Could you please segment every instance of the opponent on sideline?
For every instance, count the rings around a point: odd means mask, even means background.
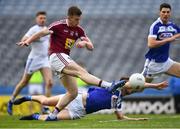
[[[146,59],[143,72],[142,73],[146,78],[148,83],[152,81],[154,76],[164,73],[168,74],[173,76],[180,77],[180,63],[178,62],[173,61],[169,56],[169,50],[170,44],[172,44],[174,40],[180,38],[180,28],[172,22],[169,20],[171,15],[171,7],[168,3],[164,3],[160,5],[160,10],[159,14],[161,16],[151,25],[148,38],[148,43],[149,51],[145,54]]]
[[[124,96],[137,92],[140,92],[147,88],[162,89],[167,87],[168,83],[165,81],[163,82],[154,84],[150,83],[145,83],[144,87],[134,88],[128,85],[126,85],[117,90],[114,94],[110,93],[107,89],[97,87],[93,87],[89,88],[88,92],[80,93],[78,95],[74,100],[65,107],[62,111],[58,113],[56,119],[53,120],[69,120],[78,119],[83,117],[88,114],[104,109],[114,109],[117,119],[122,120],[147,120],[147,118],[130,118],[122,114],[122,101]],[[27,101],[35,101],[41,104],[51,106],[55,106],[57,103],[59,99],[60,101],[65,94],[61,95],[55,96],[47,98],[47,97],[42,95],[34,96],[25,96],[16,100],[15,100],[14,104],[17,105]],[[31,115],[20,118],[20,120],[36,120],[51,121],[51,119],[49,119],[48,115],[41,115],[36,113]]]

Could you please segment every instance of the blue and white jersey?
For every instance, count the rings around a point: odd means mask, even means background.
[[[122,110],[121,105],[122,100],[122,96],[120,91],[118,91],[114,94],[110,93],[105,89],[96,87],[91,87],[90,89],[89,87],[88,94],[89,94],[86,101],[86,112],[87,114],[91,113],[104,109],[111,109],[113,108],[119,110],[117,111],[121,111]]]
[[[166,23],[168,24],[163,24],[163,23],[159,17],[151,26],[149,32],[149,36],[147,37],[153,37],[157,40],[162,40],[166,38],[172,37],[174,35],[178,33],[180,33],[180,28],[178,26],[171,22]],[[170,43],[166,43],[168,44],[165,44],[159,47],[155,48],[150,48],[148,52],[147,52],[145,56],[147,59],[154,60],[156,62],[164,62],[168,59],[169,55],[169,51]]]

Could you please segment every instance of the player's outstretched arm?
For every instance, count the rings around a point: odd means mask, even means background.
[[[126,116],[121,112],[123,111],[115,111],[116,116],[118,120],[128,120],[135,121],[144,120],[148,120],[148,118],[131,118]]]
[[[159,47],[165,44],[173,41],[177,39],[178,37],[179,39],[179,34],[177,34],[171,37],[167,38],[166,38],[162,40],[157,40],[153,37],[148,37],[148,47],[150,48],[154,48]]]
[[[17,45],[22,46],[30,46],[28,45],[35,41],[42,37],[52,33],[54,32],[48,29],[49,28],[44,28],[44,29],[37,33],[33,35],[27,39],[18,43],[17,44]]]
[[[168,86],[168,82],[166,81],[162,81],[164,82],[156,83],[145,83],[144,89],[145,88],[152,88],[160,90],[167,87]]]

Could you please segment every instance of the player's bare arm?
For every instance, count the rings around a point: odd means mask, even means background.
[[[44,28],[43,30],[33,35],[24,41],[22,41],[16,44],[22,47],[23,46],[28,46],[33,42],[39,39],[40,38],[52,33],[54,32],[48,29],[49,28]]]
[[[21,40],[21,42],[25,41],[30,37],[24,36],[23,36]]]
[[[173,41],[180,37],[178,33],[177,35],[172,36],[172,37],[161,40],[156,40],[156,39],[152,37],[148,37],[148,47],[150,48],[154,48],[159,47],[165,44]]]
[[[79,48],[85,48],[86,46],[86,49],[91,51],[95,48],[94,47],[91,41],[88,37],[82,37],[81,40],[80,40],[76,43],[76,47]]]
[[[154,83],[146,83],[145,88],[152,88],[160,90],[161,89],[168,87],[168,82],[167,81],[163,81],[163,82],[152,84]]]
[[[180,37],[180,33],[179,33],[175,35],[174,36],[175,39],[179,39]]]
[[[118,120],[130,120],[135,121],[144,120],[148,120],[148,118],[131,118],[126,116],[120,111],[115,111],[116,116]]]
[[[126,87],[127,90],[126,95],[134,93],[141,92],[145,89],[149,88],[153,88],[159,90],[161,90],[167,87],[168,87],[168,82],[166,81],[162,81],[164,82],[156,83],[145,83],[143,87],[133,88],[131,88],[133,87],[129,85],[129,83],[128,81],[124,87]]]

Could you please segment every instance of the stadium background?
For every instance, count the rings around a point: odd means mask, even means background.
[[[179,26],[180,20],[180,0],[115,0],[111,1],[107,0],[91,0],[87,1],[83,0],[52,0],[54,1],[46,0],[0,0],[0,55],[1,59],[0,64],[0,94],[1,96],[0,113],[5,112],[5,107],[7,102],[7,98],[4,99],[2,96],[11,94],[14,87],[22,76],[24,68],[24,64],[27,58],[30,48],[20,48],[15,45],[29,28],[34,24],[34,16],[37,11],[47,11],[48,15],[48,24],[56,20],[64,18],[66,15],[67,8],[72,5],[77,5],[83,10],[83,18],[81,24],[85,29],[88,35],[94,44],[95,48],[93,52],[88,52],[84,50],[73,49],[71,55],[74,60],[84,62],[88,70],[99,77],[109,81],[118,79],[122,76],[129,75],[136,72],[141,72],[144,64],[144,55],[147,50],[147,36],[149,27],[158,16],[159,6],[162,2],[169,2],[172,6],[172,18]],[[169,113],[175,113],[174,106],[173,91],[179,91],[176,89],[172,89],[172,84],[168,88],[162,91],[147,90],[140,94],[138,94],[126,99],[134,102],[140,98],[145,98],[146,105],[141,109],[150,111],[142,113],[151,113],[154,109],[149,109],[148,104],[148,102],[160,100],[165,110],[165,104]],[[173,60],[180,61],[180,45],[178,44],[171,45],[171,50],[170,54]],[[60,85],[58,79],[54,77],[53,95],[65,91]],[[141,111],[128,112],[127,108],[133,106],[128,101],[125,105],[127,113],[141,113]],[[172,80],[166,76],[156,79],[157,82],[167,79]],[[175,81],[176,86],[180,86],[180,80],[175,78],[176,82]],[[21,94],[27,94],[27,88],[25,88]],[[166,111],[159,112],[152,113],[163,113]],[[137,105],[135,105],[135,109],[137,109]],[[160,107],[153,106],[156,108],[155,109]],[[138,104],[139,106],[143,103]]]

